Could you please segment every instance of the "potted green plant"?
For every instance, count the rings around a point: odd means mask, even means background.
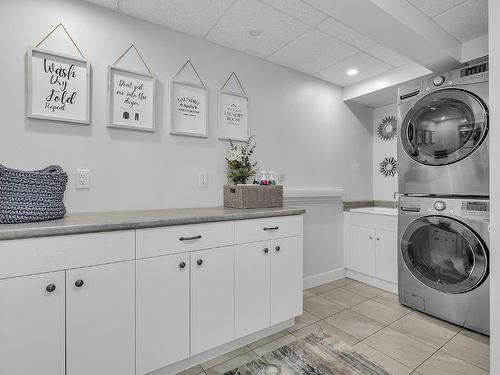
[[[230,148],[228,155],[226,156],[227,168],[227,175],[229,180],[236,185],[241,184],[246,184],[249,178],[256,175],[258,162],[252,162],[251,158],[256,147],[256,143],[252,134],[241,146],[235,145],[232,140],[229,140]]]

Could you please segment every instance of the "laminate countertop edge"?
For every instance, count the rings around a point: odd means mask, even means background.
[[[100,212],[90,213],[79,213],[69,214],[63,219],[32,223],[18,224],[0,224],[0,241],[66,235],[81,234],[160,227],[206,223],[287,216],[300,215],[305,213],[305,209],[287,207],[252,209],[236,209],[221,207],[208,207],[206,208],[195,208],[173,209],[129,211]]]

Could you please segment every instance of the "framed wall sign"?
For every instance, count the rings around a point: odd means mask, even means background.
[[[35,47],[29,47],[27,54],[28,63],[27,78],[27,117],[34,118],[88,124],[90,120],[90,63],[86,59],[45,50]]]
[[[248,98],[244,89],[234,71],[219,91],[218,104],[218,119],[219,139],[229,139],[239,141],[247,141],[249,134],[249,124],[248,119],[249,115],[248,106]],[[229,90],[225,88],[231,79],[235,80],[240,92],[236,92],[236,90]]]
[[[135,130],[155,132],[155,108],[156,86],[156,78],[152,75],[134,71],[110,65],[109,70],[109,127],[113,127],[126,128]]]
[[[207,115],[208,101],[207,89],[189,59],[176,74],[171,81],[170,99],[171,111],[171,129],[170,133],[176,135],[183,135],[199,137],[208,137]],[[192,82],[178,79],[181,73],[189,67],[193,73],[195,73],[197,82]]]

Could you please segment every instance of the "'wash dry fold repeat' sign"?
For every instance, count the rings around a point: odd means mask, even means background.
[[[89,123],[89,64],[87,60],[36,49],[29,49],[29,66],[28,117],[85,123]]]

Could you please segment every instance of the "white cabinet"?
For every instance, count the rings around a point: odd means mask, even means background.
[[[350,212],[345,215],[346,225],[345,258],[348,271],[348,276],[369,284],[394,292],[397,288],[397,256],[398,252],[397,237],[397,216],[393,215],[371,214],[355,212]]]
[[[351,245],[349,255],[349,268],[358,272],[370,275],[375,275],[375,244],[374,240],[375,234],[375,229],[353,225],[350,229],[350,233]]]
[[[379,278],[393,283],[397,283],[397,236],[396,232],[386,230],[376,229],[375,234],[376,238],[375,255],[375,276]]]
[[[0,374],[11,375],[27,375],[40,374],[65,375],[65,325],[64,321],[65,309],[65,271],[0,280]]]
[[[135,375],[135,261],[124,262],[71,270],[66,271],[66,322],[67,342],[66,355],[67,375]]]
[[[189,253],[178,254],[138,260],[136,266],[136,337],[137,375],[142,375],[189,357],[190,279],[189,281],[190,258]]]
[[[302,315],[302,291],[303,287],[302,268],[303,261],[302,252],[303,241],[302,236],[296,236],[271,241],[271,309],[271,324],[275,324]]]
[[[270,318],[271,314],[270,310],[271,276],[271,255],[272,257],[271,245],[269,241],[237,245],[235,248],[235,333],[236,337],[241,337],[263,329],[270,325]]]
[[[166,367],[166,373],[174,373],[185,364],[193,365],[199,354],[291,319],[302,314],[302,216],[230,221],[122,231],[0,241],[0,375],[144,375]]]
[[[234,336],[234,246],[191,252],[191,355],[195,355],[233,340]]]

